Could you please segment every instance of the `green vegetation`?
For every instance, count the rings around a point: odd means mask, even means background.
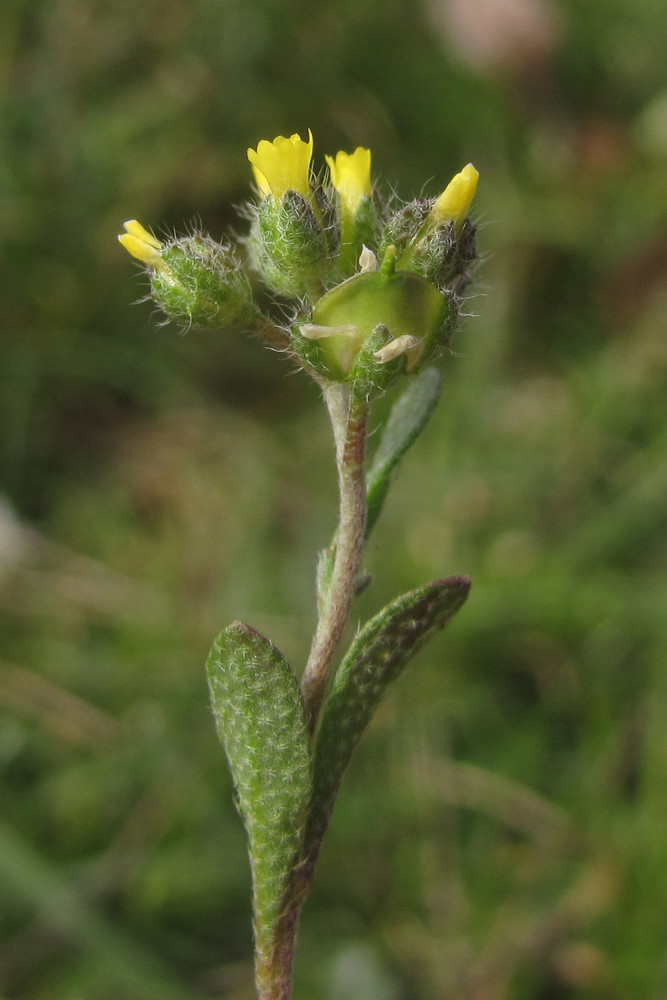
[[[512,56],[464,58],[461,41],[441,33],[444,3],[217,1],[12,0],[0,13],[0,205],[3,287],[0,299],[0,995],[5,1000],[251,1000],[250,880],[245,839],[208,702],[204,661],[213,638],[232,618],[250,622],[273,639],[291,662],[303,661],[313,628],[315,555],[330,540],[336,509],[330,433],[315,388],[276,355],[239,335],[158,328],[150,305],[129,306],[139,297],[137,277],[115,237],[125,218],[174,229],[197,215],[214,237],[245,225],[234,213],[250,182],[245,150],[263,138],[313,128],[319,151],[371,147],[374,171],[410,199],[427,176],[433,195],[469,160],[481,171],[475,209],[483,258],[453,355],[443,361],[444,395],[430,425],[404,460],[370,543],[367,567],[376,581],[359,597],[360,621],[429,578],[467,573],[474,583],[465,608],[397,683],[362,741],[344,781],[300,935],[295,1000],[662,1000],[667,990],[664,929],[667,924],[667,678],[664,649],[667,645],[667,91],[663,80],[667,25],[660,4],[567,0],[534,38],[514,28]]]

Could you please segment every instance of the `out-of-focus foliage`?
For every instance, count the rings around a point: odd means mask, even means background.
[[[123,219],[137,217],[160,232],[197,217],[214,236],[245,225],[234,212],[250,181],[244,149],[262,138],[313,128],[317,156],[362,144],[373,149],[375,174],[412,198],[427,178],[433,194],[469,159],[479,168],[480,268],[468,320],[443,366],[446,392],[437,415],[397,479],[368,556],[375,583],[360,600],[366,617],[398,593],[441,575],[470,573],[474,590],[461,616],[399,683],[361,746],[343,788],[301,933],[296,996],[326,1000],[517,1000],[663,998],[667,990],[664,931],[667,921],[667,680],[664,651],[667,644],[667,90],[664,79],[667,21],[654,0],[507,0],[314,0],[9,0],[0,11],[0,490],[0,769],[0,994],[7,1000],[247,999],[252,995],[249,883],[244,838],[207,702],[203,661],[214,634],[235,617],[268,632],[296,666],[303,660],[312,626],[314,557],[333,529],[335,485],[325,419],[313,388],[278,357],[239,336],[156,329],[150,305],[131,306],[144,289],[115,240]]]

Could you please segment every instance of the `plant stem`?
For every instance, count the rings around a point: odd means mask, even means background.
[[[251,324],[250,331],[263,340],[269,347],[279,351],[285,351],[289,346],[290,338],[286,330],[276,325],[258,310],[257,310]]]
[[[291,1000],[292,994],[294,952],[301,908],[305,899],[305,894],[291,898],[276,924],[272,946],[268,954],[256,957],[256,983],[258,1000]]]
[[[364,546],[366,517],[365,451],[369,406],[355,398],[347,386],[327,382],[322,389],[332,423],[336,449],[340,504],[338,529],[331,551],[333,562],[330,578],[321,596],[320,614],[302,684],[302,690],[310,731],[314,730],[326,687],[354,596]],[[256,980],[259,1000],[290,1000],[292,993],[292,969],[295,943],[301,908],[310,890],[314,871],[314,857],[296,866],[284,898],[284,908],[275,926],[270,950],[265,953],[262,948],[257,955]]]
[[[347,386],[336,383],[326,383],[323,390],[332,423],[336,448],[340,504],[339,523],[335,541],[335,556],[330,580],[323,598],[319,619],[302,682],[302,691],[310,728],[314,729],[336,653],[355,593],[364,544],[367,505],[365,477],[365,449],[369,408],[367,402],[356,399]]]

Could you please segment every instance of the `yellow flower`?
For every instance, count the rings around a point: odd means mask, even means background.
[[[332,184],[340,196],[343,213],[351,219],[355,217],[360,204],[363,198],[371,194],[371,154],[369,150],[359,146],[351,155],[341,151],[337,153],[335,159],[329,155],[325,156],[330,172]]]
[[[162,244],[157,238],[150,233],[136,220],[131,220],[124,223],[125,233],[118,236],[119,241],[130,254],[143,263],[153,268],[160,268],[164,266],[161,254]]]
[[[436,200],[431,211],[431,218],[438,226],[452,219],[459,230],[468,213],[476,192],[479,174],[473,164],[469,164],[453,178],[443,192]]]
[[[251,148],[247,149],[247,155],[252,167],[256,183],[263,198],[271,194],[278,199],[288,190],[293,190],[305,197],[310,195],[309,173],[313,149],[313,138],[310,129],[308,143],[301,139],[297,133],[287,138],[278,135],[273,141],[263,140],[259,142],[256,150]]]

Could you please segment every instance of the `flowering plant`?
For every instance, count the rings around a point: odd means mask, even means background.
[[[464,576],[437,580],[400,596],[367,622],[340,656],[345,627],[356,594],[366,584],[361,565],[365,542],[379,515],[396,466],[428,422],[439,398],[440,376],[429,364],[450,345],[475,257],[475,226],[467,216],[477,187],[478,171],[469,163],[435,199],[420,198],[397,208],[383,204],[371,180],[371,152],[363,148],[326,158],[329,173],[319,182],[311,171],[313,137],[304,142],[298,135],[262,141],[248,152],[258,195],[248,208],[252,225],[244,248],[198,233],[162,242],[136,221],[127,222],[119,241],[149,272],[152,296],[169,318],[189,325],[241,327],[251,331],[306,371],[320,385],[333,426],[340,497],[339,523],[331,544],[320,553],[317,572],[318,623],[300,682],[278,648],[250,626],[236,621],[220,633],[208,659],[208,679],[218,732],[227,755],[249,841],[253,883],[256,983],[259,1000],[287,1000],[291,995],[293,954],[300,911],[308,894],[338,789],[353,749],[385,691],[417,650],[461,608],[471,584]],[[365,458],[370,402],[404,375],[410,379],[389,418],[369,469]],[[264,313],[254,301],[250,270],[284,303],[282,322]]]

